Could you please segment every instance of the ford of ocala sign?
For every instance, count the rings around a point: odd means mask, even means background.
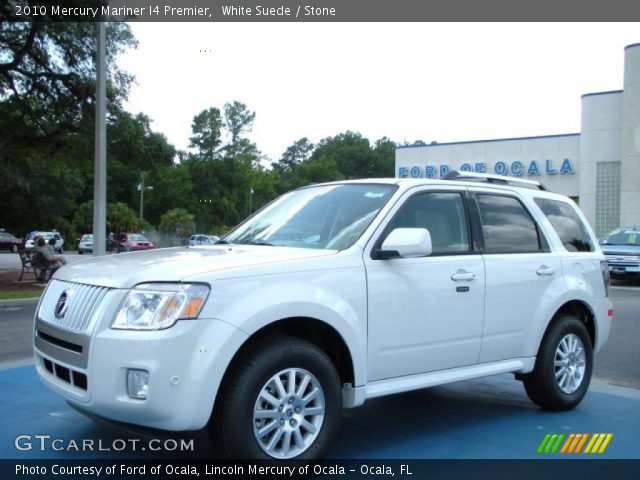
[[[571,160],[566,157],[559,165],[555,164],[553,160],[548,159],[543,161],[532,160],[528,162],[524,162],[517,160],[510,163],[499,161],[489,167],[486,162],[468,163],[462,163],[459,168],[460,171],[476,172],[481,173],[492,173],[500,175],[518,176],[534,176],[564,174],[573,174],[575,173]],[[397,176],[401,178],[411,177],[412,178],[439,178],[443,177],[454,168],[447,164],[440,165],[412,166],[402,166],[398,167]]]

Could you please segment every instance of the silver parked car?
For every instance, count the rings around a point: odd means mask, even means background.
[[[632,227],[620,227],[605,235],[600,242],[601,248],[607,259],[609,267],[610,274],[615,277],[623,277],[636,276],[640,275],[640,226],[634,226]]]
[[[200,234],[193,234],[189,239],[188,244],[189,246],[208,245],[214,244],[220,238],[214,235]]]
[[[93,234],[83,234],[78,244],[78,254],[90,253],[94,252],[93,251]]]

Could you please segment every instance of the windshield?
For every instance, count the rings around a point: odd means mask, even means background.
[[[291,192],[277,199],[244,223],[239,226],[223,238],[224,243],[270,245],[320,249],[341,250],[350,247],[361,235],[394,191],[394,185],[356,184],[338,184],[304,188]]]
[[[147,238],[144,236],[140,234],[132,234],[128,236],[128,240],[131,241],[147,241]]]
[[[637,246],[640,246],[640,231],[636,230],[631,230],[619,229],[611,232],[605,236],[601,243],[604,245]]]
[[[92,240],[93,236],[92,234],[86,234],[82,236],[81,241],[88,241]]]

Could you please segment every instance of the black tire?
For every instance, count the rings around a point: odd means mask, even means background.
[[[546,333],[540,346],[533,372],[525,376],[523,381],[526,392],[532,402],[545,409],[555,411],[569,410],[578,405],[586,393],[589,385],[593,368],[593,349],[590,337],[584,323],[572,315],[565,315],[553,324]],[[576,343],[576,350],[568,355],[567,365],[555,364],[557,356],[558,362],[564,362],[562,354],[572,342]],[[584,369],[579,376],[581,362],[584,362]],[[581,348],[585,356],[578,354]]]
[[[225,379],[216,409],[216,415],[211,428],[217,445],[224,457],[239,459],[283,459],[287,458],[310,459],[323,458],[339,426],[342,414],[342,404],[340,380],[334,365],[326,354],[313,344],[300,339],[282,336],[272,336],[251,347],[232,366]],[[304,391],[295,401],[288,402],[287,395],[279,395],[274,391],[274,397],[281,397],[280,407],[267,403],[260,394],[275,385],[275,378],[280,373],[285,380],[291,371],[296,372],[295,389],[304,388],[297,379],[313,377]],[[321,394],[304,406],[300,402],[313,385],[320,387]],[[320,421],[318,414],[304,415],[312,409],[318,411],[320,399],[324,400],[323,417]],[[259,443],[257,430],[277,424]],[[254,417],[255,411],[268,413],[274,417],[261,420]],[[306,430],[304,424],[311,422],[317,426],[317,433]],[[292,446],[287,457],[285,443],[287,434]],[[275,441],[273,449],[269,453],[267,444],[271,440]],[[299,436],[296,442],[296,432],[286,433],[291,430],[298,430]],[[288,390],[288,382],[279,384]]]

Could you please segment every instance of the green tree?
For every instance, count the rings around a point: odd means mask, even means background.
[[[175,208],[168,211],[161,216],[159,226],[161,230],[167,233],[175,234],[179,237],[185,237],[195,233],[195,228],[194,215],[190,214],[187,210],[180,208]]]
[[[200,157],[204,159],[213,159],[218,157],[218,150],[222,141],[221,135],[222,127],[222,118],[219,108],[212,107],[204,110],[195,116],[192,123],[192,130],[193,134],[190,138],[190,146],[198,149]]]
[[[309,141],[307,137],[303,137],[295,142],[286,149],[281,158],[274,167],[279,169],[284,172],[289,172],[293,170],[295,166],[309,159],[315,147],[314,144]]]
[[[125,203],[118,202],[116,203],[109,203],[107,206],[107,222],[110,232],[117,234],[121,232],[128,232],[137,231],[140,227],[140,222],[134,211]]]
[[[72,224],[75,231],[82,234],[89,233],[93,231],[93,201],[89,201],[81,204],[76,207],[74,214]]]
[[[19,102],[23,113],[42,128],[69,129],[81,117],[83,109],[92,108],[95,89],[95,65],[93,60],[96,49],[96,35],[95,24],[88,22],[65,22],[63,17],[58,18],[50,14],[47,22],[32,21],[38,18],[16,17],[16,9],[0,7],[0,49],[3,53],[0,57],[0,96],[5,97],[12,96]],[[127,23],[107,23],[107,72],[109,84],[108,94],[110,102],[118,103],[125,98],[132,80],[131,76],[117,68],[115,61],[116,55],[137,44]],[[88,0],[75,0],[76,4],[94,4]]]
[[[76,205],[92,199],[92,175],[95,80],[95,66],[93,61],[96,45],[95,25],[89,22],[69,23],[55,21],[38,23],[29,18],[15,18],[15,9],[2,6],[0,12],[0,144],[0,204],[12,206],[3,219],[3,227],[22,233],[35,228],[50,228],[56,224],[68,239]],[[128,25],[123,23],[107,24],[107,96],[109,113],[117,109],[127,94],[132,77],[117,68],[115,61],[117,54],[136,44]],[[88,4],[88,0],[74,0],[73,5]]]
[[[252,129],[253,123],[255,119],[255,112],[250,111],[245,104],[236,100],[225,104],[224,108],[225,120],[224,124],[230,137],[230,145],[236,145],[241,138],[243,134],[250,132]]]

